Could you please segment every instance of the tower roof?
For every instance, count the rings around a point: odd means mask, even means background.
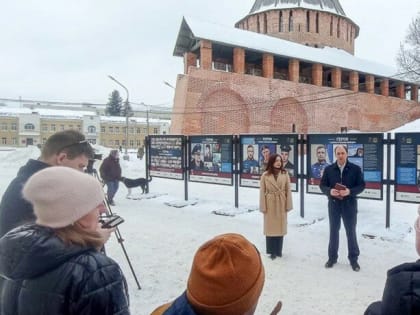
[[[254,14],[260,12],[276,9],[302,8],[315,10],[328,12],[343,16],[347,16],[346,15],[338,0],[256,0],[249,14]]]

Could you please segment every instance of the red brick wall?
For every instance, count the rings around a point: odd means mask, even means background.
[[[279,14],[280,10],[272,10],[248,16],[236,23],[236,27],[247,30],[259,33],[264,33],[265,28],[267,31],[267,35],[280,38],[314,47],[324,47],[326,46],[340,48],[354,55],[354,40],[356,36],[357,25],[349,19],[325,12],[296,8],[298,9],[281,9],[283,17],[283,28],[281,33],[279,30]],[[293,32],[288,29],[290,12],[292,12],[293,18]],[[307,30],[307,11],[310,15],[310,24],[309,33]],[[316,32],[316,15],[318,12],[319,24],[318,32]],[[332,20],[332,36],[330,32],[331,18]],[[268,23],[264,28],[265,19]],[[258,22],[259,21],[260,28],[258,31]]]
[[[355,93],[349,90],[329,88],[277,79],[269,79],[256,76],[206,70],[190,67],[187,75],[178,75],[171,129],[171,134],[228,134],[251,133],[284,133],[291,132],[292,124],[296,124],[296,133],[339,132],[341,127],[346,126],[350,129],[357,129],[363,132],[378,132],[390,130],[410,121],[420,117],[420,106],[418,102],[366,93]]]

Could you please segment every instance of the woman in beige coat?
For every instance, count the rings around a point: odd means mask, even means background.
[[[283,236],[287,234],[287,212],[293,208],[292,201],[292,196],[290,188],[290,179],[288,173],[285,169],[280,154],[275,154],[270,156],[266,170],[261,177],[260,182],[260,210],[264,215],[264,234],[266,237],[266,250],[272,260],[282,256],[283,240]]]

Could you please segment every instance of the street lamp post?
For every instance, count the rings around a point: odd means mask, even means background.
[[[148,137],[149,135],[149,105],[142,102],[141,101],[141,105],[145,106],[146,108],[146,119],[147,129],[146,133]]]
[[[166,81],[163,81],[164,84],[171,88],[175,90],[175,87],[173,85]]]
[[[124,160],[129,160],[128,149],[128,129],[129,125],[128,121],[129,111],[129,92],[127,88],[120,82],[112,76],[110,75],[108,75],[109,78],[125,89],[127,96],[125,104],[125,121],[126,125],[125,140],[125,153],[123,157]]]

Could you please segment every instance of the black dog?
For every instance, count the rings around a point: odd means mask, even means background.
[[[123,184],[127,187],[128,191],[127,197],[131,195],[131,188],[140,187],[141,187],[142,191],[142,194],[144,194],[145,190],[147,184],[152,181],[152,176],[148,181],[146,178],[142,178],[130,179],[125,177],[121,177],[120,180]]]

